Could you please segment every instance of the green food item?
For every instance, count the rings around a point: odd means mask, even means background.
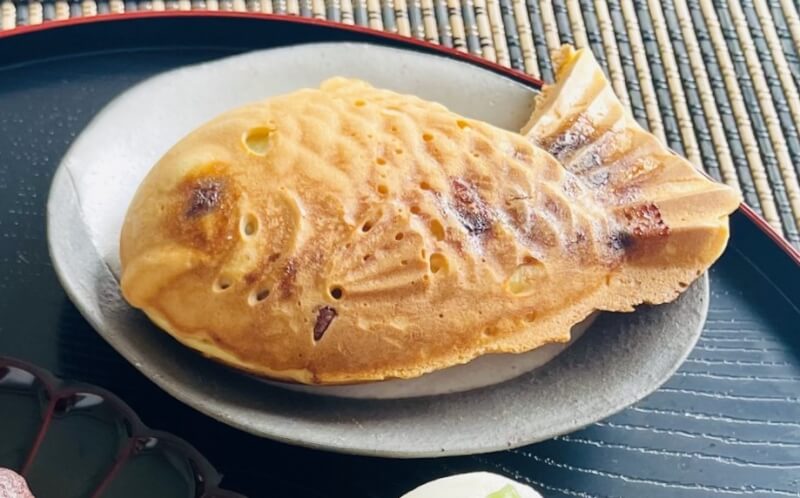
[[[520,496],[511,484],[509,484],[504,487],[488,495],[487,498],[521,498]]]

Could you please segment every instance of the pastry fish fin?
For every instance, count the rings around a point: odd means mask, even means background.
[[[548,151],[572,174],[585,184],[621,228],[613,242],[626,252],[625,264],[615,277],[626,281],[645,293],[642,299],[647,302],[666,302],[709,267],[722,253],[728,240],[728,217],[741,203],[741,195],[732,188],[713,181],[642,128],[613,92],[612,87],[590,50],[564,46],[555,52],[556,82],[545,87],[537,99],[535,110],[522,132],[531,142]]]

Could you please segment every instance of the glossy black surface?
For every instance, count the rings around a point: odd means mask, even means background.
[[[0,40],[0,353],[30,360],[60,375],[98,384],[118,394],[137,411],[147,425],[175,433],[195,445],[226,477],[225,486],[252,496],[357,497],[393,497],[431,478],[468,470],[494,470],[532,484],[548,496],[703,497],[742,495],[757,497],[800,496],[800,272],[797,266],[742,214],[734,215],[731,246],[711,272],[712,293],[710,317],[700,343],[679,372],[660,390],[630,409],[582,431],[518,450],[474,457],[400,461],[338,455],[291,447],[253,437],[210,420],[167,396],[131,367],[88,326],[61,289],[48,259],[44,217],[49,181],[64,151],[92,116],[115,95],[144,78],[170,68],[257,48],[302,41],[370,39],[371,35],[252,19],[181,18],[119,21],[58,29]],[[136,122],[118,132],[136,135]]]
[[[144,426],[132,409],[110,392],[96,386],[57,379],[50,372],[29,363],[0,355],[0,467],[10,468],[25,478],[30,489],[36,496],[57,496],[61,498],[140,498],[244,498],[237,494],[219,489],[220,476],[198,452],[184,441],[162,431],[154,431]]]

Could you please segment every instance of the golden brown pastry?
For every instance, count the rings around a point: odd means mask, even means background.
[[[185,137],[159,161],[141,185],[129,209],[121,237],[122,287],[125,298],[182,343],[235,367],[272,378],[305,383],[334,384],[412,377],[464,362],[486,353],[528,351],[548,343],[568,341],[570,327],[596,310],[630,311],[639,303],[663,303],[673,299],[722,254],[728,235],[727,217],[741,202],[733,190],[712,182],[641,129],[622,108],[590,54],[565,49],[560,53],[559,84],[546,89],[523,135],[456,115],[439,104],[374,88],[359,80],[331,79],[315,90],[302,90],[225,113]]]

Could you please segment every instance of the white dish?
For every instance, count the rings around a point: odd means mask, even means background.
[[[543,498],[540,494],[531,488],[499,475],[486,472],[475,472],[446,477],[432,481],[421,486],[404,495],[400,498],[485,498],[498,491],[510,488],[514,490],[520,498]]]
[[[472,64],[416,51],[368,44],[327,43],[294,46],[260,51],[169,71],[143,82],[118,96],[89,123],[65,156],[55,176],[48,203],[48,235],[52,259],[67,293],[98,332],[129,361],[170,394],[212,417],[252,433],[300,445],[361,454],[404,457],[433,456],[494,451],[546,439],[576,429],[614,413],[655,390],[675,371],[698,339],[708,306],[708,280],[703,276],[676,301],[664,306],[642,308],[631,314],[603,314],[579,341],[535,370],[519,376],[491,368],[475,373],[485,387],[451,394],[421,397],[402,386],[389,395],[403,399],[341,399],[279,388],[211,362],[174,341],[121,299],[118,284],[118,237],[125,211],[137,186],[154,162],[178,139],[204,121],[229,108],[272,95],[314,85],[333,75],[358,77],[380,86],[440,102],[457,112],[512,130],[518,130],[529,116],[535,91],[523,84]],[[435,393],[474,387],[462,381],[455,388],[423,377],[415,388]],[[541,362],[545,350],[512,360],[535,362],[517,365],[522,372]],[[346,392],[348,396],[387,397],[383,392]]]

